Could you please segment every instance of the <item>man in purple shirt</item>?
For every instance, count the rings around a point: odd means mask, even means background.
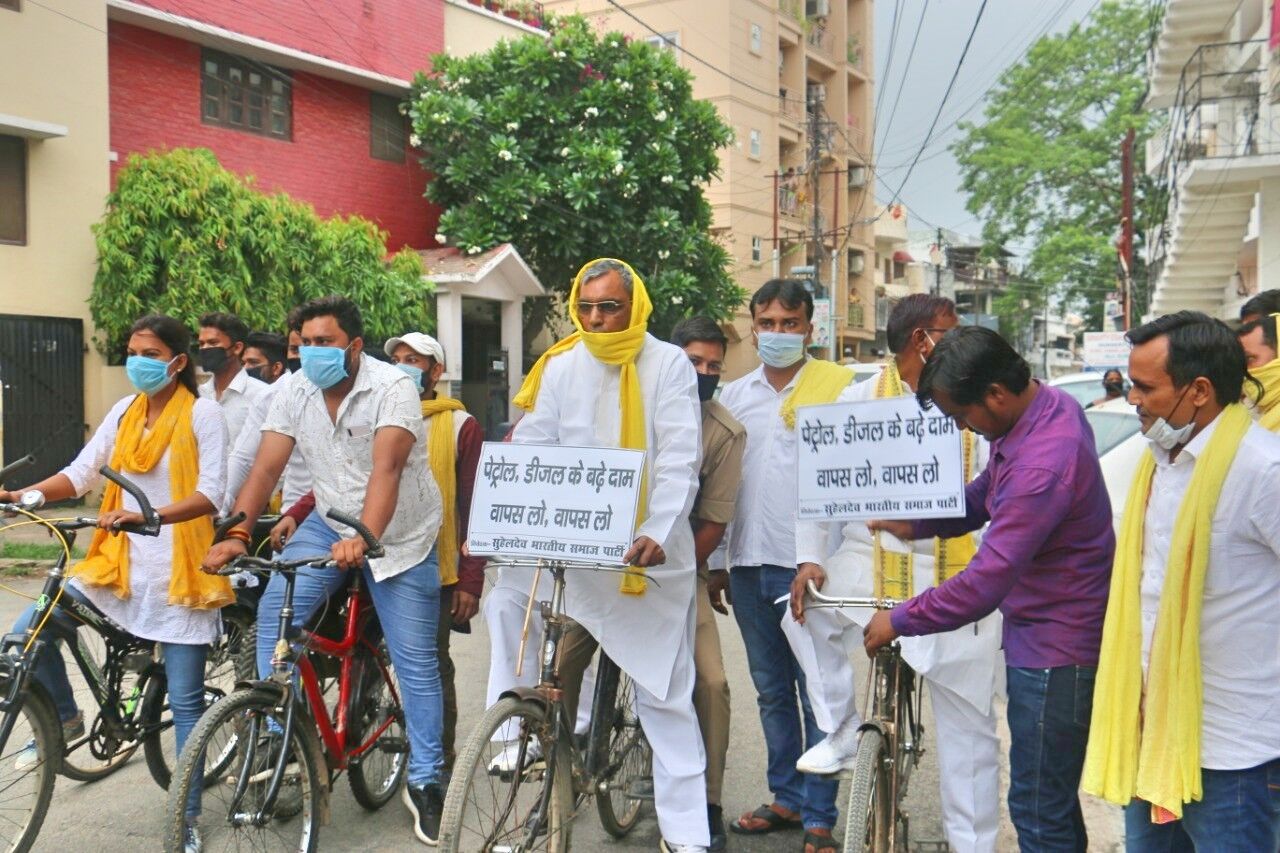
[[[899,637],[951,631],[1001,608],[1007,670],[1008,720],[1011,734],[1009,807],[1022,851],[1086,851],[1087,839],[1078,797],[1114,549],[1111,508],[1099,466],[1093,435],[1079,404],[1068,395],[1031,379],[1028,365],[996,332],[973,326],[954,329],[941,339],[923,370],[916,396],[926,408],[931,404],[992,443],[989,467],[966,488],[966,517],[933,521],[875,521],[868,525],[906,539],[956,536],[990,523],[977,554],[962,573],[887,612],[876,613],[863,633],[868,654]]]

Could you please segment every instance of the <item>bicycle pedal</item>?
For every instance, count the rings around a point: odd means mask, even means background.
[[[946,840],[918,840],[911,843],[912,853],[950,853],[951,848]]]
[[[653,801],[655,797],[652,779],[646,778],[629,779],[623,787],[624,795],[629,799],[647,801]]]

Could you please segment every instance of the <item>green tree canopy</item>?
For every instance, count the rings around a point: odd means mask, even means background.
[[[600,256],[615,256],[630,262],[645,280],[656,308],[651,327],[660,334],[690,312],[726,319],[745,296],[728,275],[729,253],[710,235],[711,213],[703,185],[719,171],[718,153],[733,137],[710,103],[692,98],[690,74],[679,67],[670,53],[614,32],[599,36],[581,16],[556,18],[548,38],[529,36],[500,43],[487,53],[466,57],[434,56],[431,73],[419,73],[407,109],[425,168],[433,175],[426,196],[444,209],[438,231],[464,252],[475,253],[502,242],[513,242],[548,290],[565,294],[582,263]]]
[[[207,149],[179,149],[130,157],[119,175],[102,220],[93,226],[98,252],[98,266],[90,299],[91,312],[98,330],[97,345],[107,355],[120,355],[128,329],[137,317],[150,312],[167,313],[194,328],[200,315],[215,310],[235,312],[253,328],[282,330],[287,311],[307,299],[334,293],[351,297],[363,311],[367,335],[376,341],[412,329],[434,328],[420,257],[408,248],[387,260],[386,235],[371,222],[356,216],[321,219],[312,207],[281,193],[269,195],[254,190],[251,180],[224,169]]]
[[[1106,0],[1086,20],[1063,33],[1038,39],[1021,62],[1005,71],[989,96],[982,122],[960,124],[963,135],[952,148],[961,169],[968,210],[984,221],[984,237],[989,245],[1027,245],[1026,283],[1009,290],[999,305],[1005,334],[1016,335],[1027,316],[1023,300],[1038,304],[1048,293],[1068,308],[1085,312],[1093,328],[1101,328],[1103,296],[1115,287],[1118,271],[1115,243],[1122,215],[1121,143],[1129,129],[1135,130],[1135,245],[1141,246],[1147,210],[1163,210],[1163,188],[1144,174],[1145,143],[1163,119],[1143,109],[1145,93],[1145,49],[1158,22],[1159,6],[1142,0]],[[1140,257],[1134,280],[1144,279]]]

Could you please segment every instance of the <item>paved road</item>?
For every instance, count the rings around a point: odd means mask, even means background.
[[[96,784],[82,784],[59,778],[50,814],[35,849],[42,851],[91,850],[95,853],[135,853],[158,850],[164,799],[138,755],[120,773]],[[728,814],[733,815],[770,799],[764,781],[765,753],[741,640],[732,619],[723,619],[720,627],[732,691],[734,712],[724,806]],[[413,847],[409,813],[396,800],[380,813],[367,814],[353,800],[343,778],[333,794],[333,821],[321,830],[321,850],[402,851]],[[482,710],[487,667],[488,635],[482,623],[471,636],[454,635],[463,733]],[[936,764],[929,750],[912,782],[908,799],[914,840],[942,839],[938,808]],[[659,839],[656,821],[649,814],[626,841],[612,842],[600,829],[593,808],[585,812],[573,831],[576,850],[656,850]],[[1091,851],[1121,850],[1121,824],[1118,811],[1100,803],[1089,803],[1086,815],[1091,831]],[[799,848],[799,833],[752,838],[730,837],[731,850],[758,853]],[[0,596],[0,625],[10,626],[26,602],[7,592]],[[1005,815],[1000,850],[1017,849]],[[6,582],[16,589],[32,593],[40,585],[33,579]]]

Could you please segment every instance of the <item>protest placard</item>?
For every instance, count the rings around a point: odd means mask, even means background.
[[[923,413],[913,397],[894,398],[801,407],[797,412],[799,497],[798,518],[818,520],[915,519],[964,516],[965,512],[963,444],[961,434],[954,421],[935,409]]]
[[[609,448],[487,442],[483,446],[475,482],[468,528],[468,550],[478,556],[530,557],[595,562],[619,562],[632,543],[644,462],[644,451]]]

